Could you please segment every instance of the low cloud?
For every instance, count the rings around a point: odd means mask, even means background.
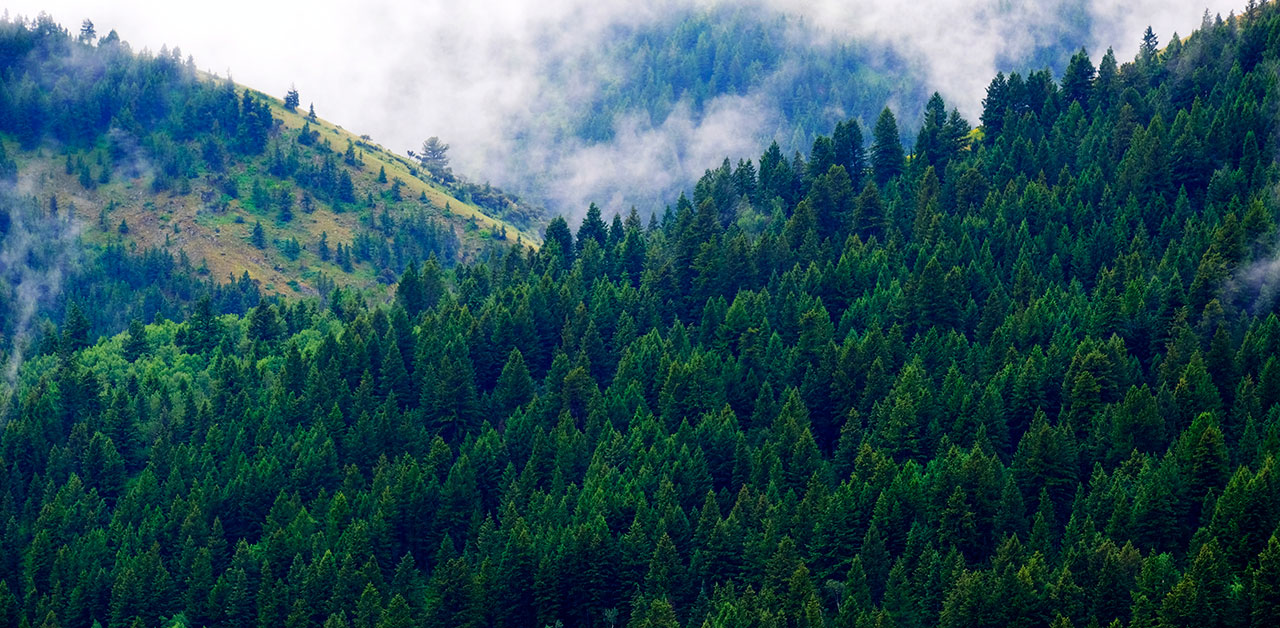
[[[0,208],[8,223],[0,239],[0,288],[3,292],[4,317],[8,328],[4,344],[6,355],[3,374],[5,387],[0,393],[0,418],[4,415],[17,381],[19,370],[29,352],[33,334],[32,327],[38,314],[46,311],[56,303],[62,291],[64,278],[77,268],[81,253],[79,238],[81,230],[70,207],[64,207],[52,214],[45,203],[30,194],[36,187],[28,175],[22,175],[15,185],[6,184],[0,188]]]
[[[681,103],[660,125],[653,125],[641,114],[625,115],[615,122],[613,141],[586,145],[576,141],[555,166],[554,180],[560,182],[551,192],[554,206],[573,208],[596,202],[609,212],[622,211],[634,204],[644,209],[646,214],[673,200],[670,194],[694,180],[709,168],[717,166],[726,155],[754,155],[759,153],[757,138],[775,123],[776,114],[761,95],[723,96],[710,102],[700,117],[694,117],[688,102]]]
[[[419,147],[423,139],[435,134],[451,144],[455,171],[506,187],[539,191],[554,210],[577,214],[592,200],[614,209],[666,198],[722,159],[759,156],[777,106],[759,93],[717,99],[699,115],[681,104],[663,121],[628,112],[614,121],[614,138],[601,144],[576,141],[562,116],[589,106],[601,85],[620,72],[597,54],[608,40],[681,13],[734,4],[717,0],[669,0],[624,4],[569,0],[535,3],[504,0],[465,2],[319,1],[295,4],[232,0],[212,6],[123,0],[105,5],[87,0],[67,0],[52,7],[36,2],[9,2],[10,13],[33,15],[44,9],[72,30],[86,17],[93,18],[101,35],[113,27],[137,49],[176,45],[195,56],[198,65],[279,96],[296,84],[304,105],[314,102],[317,113],[401,152]],[[923,3],[904,0],[746,0],[735,4],[803,18],[796,34],[805,41],[850,42],[891,52],[975,122],[985,88],[996,71],[1021,68],[1050,42],[1079,39],[1096,61],[1110,45],[1121,59],[1133,58],[1142,30],[1149,22],[1164,42],[1175,29],[1185,35],[1199,25],[1203,10],[1227,12],[1237,3],[1224,0],[1178,2],[1094,0],[1011,3],[1006,0],[947,0]],[[888,102],[908,111],[918,110],[918,94],[902,94]]]

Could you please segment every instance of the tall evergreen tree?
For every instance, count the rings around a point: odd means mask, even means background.
[[[897,123],[895,117],[889,108],[885,107],[877,119],[873,132],[873,140],[871,151],[870,165],[876,182],[882,186],[889,182],[893,178],[902,173],[905,166],[905,158]]]

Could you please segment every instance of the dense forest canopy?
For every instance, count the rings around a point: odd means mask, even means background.
[[[1053,626],[1261,628],[1280,624],[1280,321],[1275,276],[1277,71],[1280,67],[1280,8],[1251,3],[1246,12],[1161,46],[1150,33],[1133,62],[1077,51],[1057,78],[1047,70],[994,77],[976,130],[938,96],[927,101],[912,150],[902,148],[898,116],[884,108],[871,126],[844,120],[800,157],[773,146],[756,160],[724,161],[659,216],[605,215],[594,205],[574,232],[563,218],[552,219],[538,251],[515,245],[447,272],[434,260],[409,262],[385,305],[337,288],[324,299],[256,303],[246,315],[218,314],[207,297],[182,321],[137,322],[121,335],[96,339],[77,315],[24,367],[0,437],[0,548],[0,625],[390,627],[413,626]]]

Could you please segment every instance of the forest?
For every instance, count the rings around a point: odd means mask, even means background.
[[[606,216],[594,205],[577,226],[553,217],[538,249],[508,241],[490,255],[455,265],[410,258],[386,302],[338,285],[323,298],[249,299],[230,314],[212,296],[193,294],[186,314],[134,320],[123,334],[99,336],[76,300],[15,376],[16,391],[0,411],[0,626],[395,628],[414,626],[838,627],[1259,628],[1280,625],[1280,279],[1276,272],[1280,7],[1251,3],[1246,11],[1162,44],[1148,31],[1133,61],[1078,50],[1061,72],[1001,73],[991,80],[979,120],[967,121],[936,95],[928,100],[910,151],[888,107],[869,128],[847,119],[793,158],[774,145],[756,159],[727,159],[659,212]]]

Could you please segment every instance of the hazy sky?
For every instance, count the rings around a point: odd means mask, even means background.
[[[722,0],[658,0],[620,3],[597,0],[335,1],[280,2],[257,0],[227,0],[215,3],[120,0],[64,0],[52,2],[6,2],[10,14],[31,17],[44,10],[72,31],[90,17],[101,35],[113,28],[137,50],[176,46],[194,57],[199,68],[233,76],[237,81],[281,97],[292,83],[299,89],[303,106],[313,102],[318,114],[402,153],[434,134],[452,144],[455,169],[474,178],[502,182],[509,140],[499,132],[512,120],[529,115],[531,104],[551,97],[572,103],[587,93],[549,93],[537,70],[546,55],[581,55],[617,24],[645,24],[673,8],[716,4]],[[1012,58],[1033,46],[1034,27],[1064,7],[1077,7],[1091,16],[1095,31],[1087,44],[1095,62],[1110,45],[1122,61],[1134,57],[1142,29],[1150,23],[1163,44],[1174,31],[1185,35],[1198,26],[1205,9],[1222,14],[1243,8],[1243,0],[1047,0],[1016,2],[1005,0],[746,0],[800,16],[833,36],[889,44],[919,66],[931,84],[972,120],[976,120],[983,91],[997,69],[997,58]],[[742,127],[764,113],[750,95],[718,102],[707,119],[674,119],[654,129],[623,119],[616,142],[606,146],[577,146],[548,158],[546,176],[571,182],[571,190],[555,203],[567,208],[593,200],[615,207],[626,200],[611,190],[609,180],[650,177],[659,186],[694,176],[726,155],[752,157],[761,152]],[[621,154],[642,156],[623,171],[617,170]],[[681,147],[682,163],[670,163],[674,145]]]

